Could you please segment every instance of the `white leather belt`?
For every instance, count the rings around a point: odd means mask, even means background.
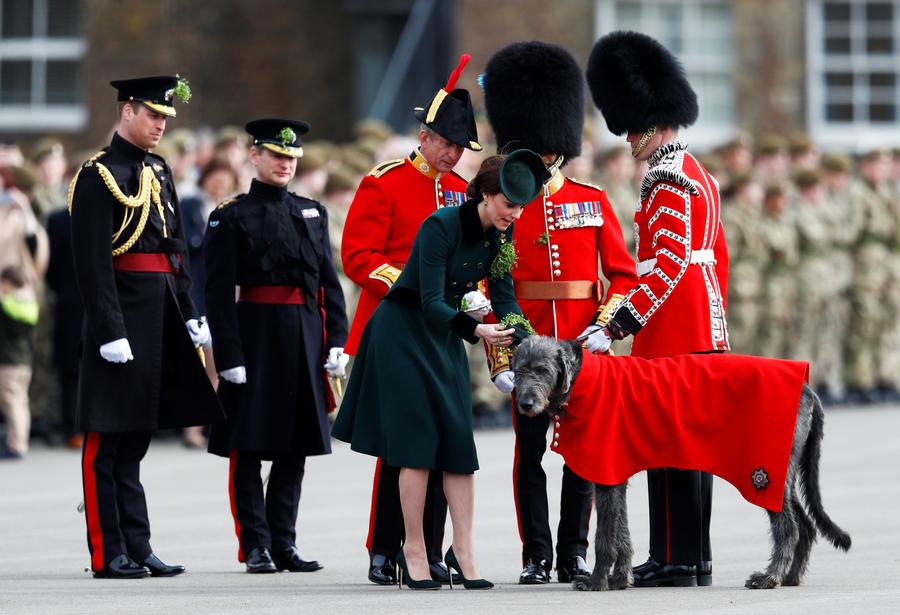
[[[709,249],[693,250],[690,257],[690,264],[715,264],[716,260],[713,250]],[[638,262],[636,270],[638,275],[642,276],[650,273],[657,263],[656,257]]]

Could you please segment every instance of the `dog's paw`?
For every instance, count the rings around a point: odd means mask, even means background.
[[[584,591],[605,591],[610,588],[607,578],[604,576],[596,578],[593,575],[589,576],[576,576],[573,580],[573,589]]]
[[[614,573],[609,578],[609,590],[620,590],[628,588],[632,584],[633,580],[631,574],[618,574]]]
[[[745,583],[745,587],[751,589],[772,589],[777,587],[780,585],[779,580],[765,573],[756,572],[749,577]]]

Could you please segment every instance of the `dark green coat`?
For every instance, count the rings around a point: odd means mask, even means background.
[[[487,276],[503,237],[512,242],[512,227],[502,232],[493,228],[483,231],[477,212],[478,201],[469,201],[458,208],[444,208],[429,216],[419,230],[407,265],[366,326],[332,436],[350,443],[353,450],[382,458],[390,466],[438,469],[456,473],[471,473],[479,469],[472,431],[471,386],[463,339],[475,344],[480,340],[473,334],[478,322],[458,309],[463,296]],[[522,314],[515,300],[511,274],[487,281],[495,315],[500,319],[510,312]],[[523,339],[526,331],[517,328],[517,339]]]

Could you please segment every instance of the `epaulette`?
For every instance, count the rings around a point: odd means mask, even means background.
[[[570,177],[567,176],[567,179],[578,185],[595,189],[595,190],[604,191],[603,188],[595,184]]]
[[[384,162],[377,165],[369,172],[368,176],[378,178],[380,177],[389,171],[402,165],[406,160],[402,158]]]
[[[218,205],[217,205],[216,209],[222,209],[231,204],[246,196],[246,193],[242,193],[227,199]]]
[[[98,160],[108,152],[104,149],[99,151],[87,159],[81,166],[82,169],[87,168],[94,166],[94,162]]]
[[[640,200],[645,201],[653,185],[660,181],[670,183],[682,187],[694,196],[699,196],[699,191],[690,178],[682,170],[684,151],[679,151],[662,158],[659,163],[647,172],[642,181],[640,191]]]

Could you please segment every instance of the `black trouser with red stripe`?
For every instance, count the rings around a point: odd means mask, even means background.
[[[98,572],[111,560],[122,554],[126,554],[140,564],[153,552],[149,543],[150,532],[146,501],[143,488],[140,482],[140,463],[147,451],[153,432],[106,433],[86,432],[83,446],[82,469],[88,544],[91,555],[91,569]]]
[[[650,557],[663,564],[695,565],[702,561],[711,561],[710,528],[712,490],[712,475],[704,472],[672,469],[648,470],[648,485],[650,520]]]
[[[288,453],[274,456],[265,493],[260,472],[262,458],[258,452],[232,451],[230,458],[229,487],[232,514],[235,522],[235,530],[239,543],[238,560],[243,562],[245,554],[257,547],[265,547],[276,553],[284,551],[296,544],[296,525],[302,482],[305,471],[305,456]]]
[[[405,535],[405,531],[399,495],[399,478],[400,468],[387,465],[379,458],[376,465],[369,528],[366,544],[369,553],[382,555],[393,559],[399,551]],[[430,563],[437,563],[443,560],[442,546],[447,512],[447,503],[443,491],[443,472],[432,470],[429,474],[423,517],[423,526],[426,552]]]
[[[547,448],[547,433],[551,418],[545,413],[531,418],[520,414],[513,408],[513,423],[516,435],[516,448],[513,472],[514,494],[521,538],[523,545],[523,563],[528,560],[545,560],[552,565],[553,559],[552,539],[549,521],[546,475],[540,462]],[[564,465],[560,504],[560,520],[557,533],[557,562],[562,562],[575,555],[585,557],[588,545],[588,532],[593,500],[592,484],[576,475],[568,466]]]

